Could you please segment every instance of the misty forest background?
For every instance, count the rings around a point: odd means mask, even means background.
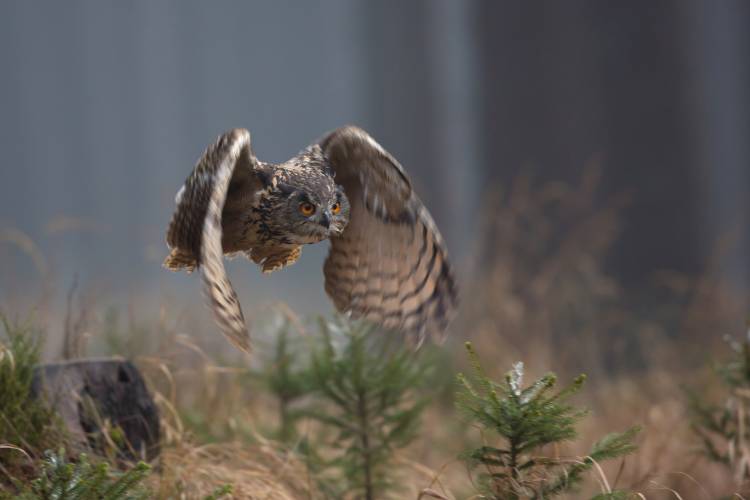
[[[197,276],[170,273],[159,267],[166,253],[164,232],[172,213],[175,194],[204,148],[226,128],[241,127],[251,130],[254,150],[263,161],[283,161],[332,128],[351,123],[366,129],[405,166],[446,239],[464,293],[462,309],[444,349],[461,358],[463,339],[477,342],[480,354],[498,355],[498,374],[521,359],[537,374],[550,370],[573,376],[583,371],[595,374],[606,388],[585,397],[612,431],[635,423],[673,428],[683,375],[676,367],[707,369],[712,359],[724,354],[723,335],[741,335],[750,306],[750,4],[742,1],[537,2],[365,1],[320,2],[97,2],[2,2],[0,8],[0,308],[14,317],[35,309],[47,334],[43,356],[54,359],[61,350],[69,290],[75,286],[78,307],[87,310],[86,333],[94,335],[107,311],[117,310],[141,326],[166,317],[208,351],[233,356],[203,307]],[[300,318],[333,310],[321,287],[326,245],[307,247],[294,267],[265,277],[244,259],[227,264],[247,314],[261,324],[268,305],[284,301]],[[631,400],[632,412],[618,415],[604,394],[626,401],[644,380],[655,393]],[[669,471],[659,454],[683,454],[666,445],[646,470]],[[433,451],[421,455],[431,467],[442,466]],[[699,480],[712,488],[715,470]]]

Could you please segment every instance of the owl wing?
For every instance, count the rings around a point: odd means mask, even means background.
[[[351,126],[335,130],[320,141],[320,146],[333,167],[336,183],[342,185],[351,205],[349,223],[340,236],[331,236],[331,248],[324,265],[325,289],[339,311],[378,322],[386,328],[405,331],[419,347],[428,334],[441,337],[454,313],[457,303],[457,289],[443,240],[427,209],[413,191],[410,179],[399,163],[363,130]]]
[[[243,207],[247,207],[262,184],[259,174],[260,166],[251,149],[249,131],[242,129],[234,129],[220,136],[217,141],[206,150],[177,196],[177,207],[167,231],[167,244],[176,252],[196,260],[201,273],[204,292],[220,329],[234,345],[246,352],[250,351],[249,337],[241,307],[234,289],[226,274],[223,259],[222,233],[224,229],[236,224],[236,220]]]

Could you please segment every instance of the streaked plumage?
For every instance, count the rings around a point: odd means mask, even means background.
[[[364,131],[352,126],[336,129],[283,164],[258,162],[251,149],[249,132],[241,128],[227,132],[208,148],[177,195],[177,207],[166,236],[171,251],[164,264],[169,270],[201,270],[203,286],[219,328],[240,350],[249,351],[249,337],[240,304],[223,266],[223,255],[243,253],[266,272],[272,272],[298,260],[302,245],[330,239],[331,249],[324,265],[325,289],[339,311],[376,322],[388,329],[404,331],[419,346],[428,335],[442,336],[454,312],[458,295],[443,240],[428,211],[413,191],[409,178],[399,163]]]

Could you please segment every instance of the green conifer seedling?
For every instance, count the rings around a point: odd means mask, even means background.
[[[567,492],[580,483],[584,475],[596,463],[628,454],[636,448],[631,442],[639,429],[633,428],[623,433],[609,434],[595,444],[587,456],[573,459],[544,456],[544,446],[571,440],[576,437],[576,423],[588,413],[569,403],[569,398],[579,390],[585,381],[585,376],[581,375],[565,388],[555,392],[556,377],[552,374],[545,375],[528,386],[523,385],[523,363],[516,363],[501,384],[495,382],[486,375],[471,344],[466,345],[473,372],[469,377],[459,373],[459,389],[457,403],[468,419],[482,430],[485,438],[493,435],[499,439],[499,444],[481,446],[464,454],[478,490],[486,498],[499,500],[544,499]],[[627,498],[627,493],[606,491],[597,498]]]
[[[294,408],[294,404],[310,392],[310,372],[301,359],[301,354],[289,337],[290,324],[286,322],[276,337],[272,361],[265,370],[262,377],[267,388],[278,404],[278,416],[279,426],[275,436],[282,442],[289,442],[297,438],[296,422],[302,416],[302,412]]]
[[[363,498],[367,500],[382,498],[396,486],[392,468],[394,452],[410,443],[416,435],[420,416],[427,401],[424,395],[425,376],[429,366],[403,346],[388,345],[387,338],[365,323],[340,320],[329,323],[321,322],[323,342],[313,356],[311,374],[314,389],[319,396],[320,408],[310,414],[335,436],[328,447],[334,456],[326,463],[338,471],[343,479],[342,492],[333,496],[339,499],[344,492],[347,498]],[[327,456],[324,450],[319,456]]]
[[[40,399],[32,396],[31,389],[35,367],[39,359],[40,337],[29,325],[13,324],[0,314],[0,320],[4,326],[5,338],[0,337],[0,444],[9,445],[20,448],[33,457],[41,457],[45,449],[58,445],[64,438],[63,427],[53,410]],[[0,450],[0,463],[5,467],[5,471],[26,460],[20,453],[9,450]]]
[[[107,463],[92,464],[85,454],[81,454],[75,463],[67,462],[65,450],[61,449],[57,452],[47,452],[41,468],[40,476],[21,488],[21,492],[16,498],[23,500],[55,500],[59,499],[74,500],[139,500],[149,498],[148,491],[140,485],[150,471],[150,467],[142,461],[123,473],[111,472]]]
[[[745,338],[740,342],[729,340],[732,356],[726,361],[713,367],[719,376],[724,390],[723,399],[719,405],[708,401],[693,391],[688,391],[688,406],[692,419],[692,428],[702,442],[702,453],[712,461],[722,464],[732,471],[736,485],[744,488],[741,493],[746,495],[750,490],[747,486],[750,477],[750,403],[750,322]]]

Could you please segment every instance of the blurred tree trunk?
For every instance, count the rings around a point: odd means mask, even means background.
[[[468,251],[475,217],[478,163],[477,156],[476,70],[473,57],[476,49],[471,30],[473,3],[448,0],[421,0],[414,2],[366,2],[363,16],[367,38],[370,106],[369,111],[371,132],[409,171],[418,192],[429,208],[447,241],[450,251],[460,257]]]
[[[740,78],[747,83],[748,59],[747,33],[738,33],[750,21],[747,4],[729,2],[713,6],[727,11],[727,16],[745,21],[713,24],[695,33],[696,9],[710,10],[706,3],[672,1],[615,3],[607,2],[479,2],[476,16],[482,89],[481,130],[483,161],[482,184],[487,187],[507,183],[526,165],[541,177],[575,181],[587,161],[600,155],[604,173],[604,195],[625,191],[633,193],[632,203],[626,212],[624,232],[609,264],[626,285],[639,286],[656,270],[667,269],[695,272],[702,270],[716,234],[708,229],[719,222],[708,198],[702,195],[708,177],[744,186],[733,191],[737,203],[748,198],[748,147],[719,163],[701,152],[716,151],[717,144],[711,142],[701,108],[714,109],[714,119],[721,122],[713,102],[714,91],[727,90],[726,80]],[[732,57],[721,57],[728,47],[719,45],[709,46],[703,61],[713,61],[710,68],[701,68],[686,43],[696,37],[709,37],[726,28],[734,31],[746,44],[735,47]],[[733,86],[724,95],[725,111],[733,114],[748,138],[747,87]],[[698,91],[698,73],[710,73],[714,87]],[[746,103],[741,111],[732,108],[731,103]],[[730,143],[748,143],[735,136]],[[750,277],[744,264],[745,285]],[[747,210],[747,202],[734,208]],[[706,211],[715,217],[701,218]]]

